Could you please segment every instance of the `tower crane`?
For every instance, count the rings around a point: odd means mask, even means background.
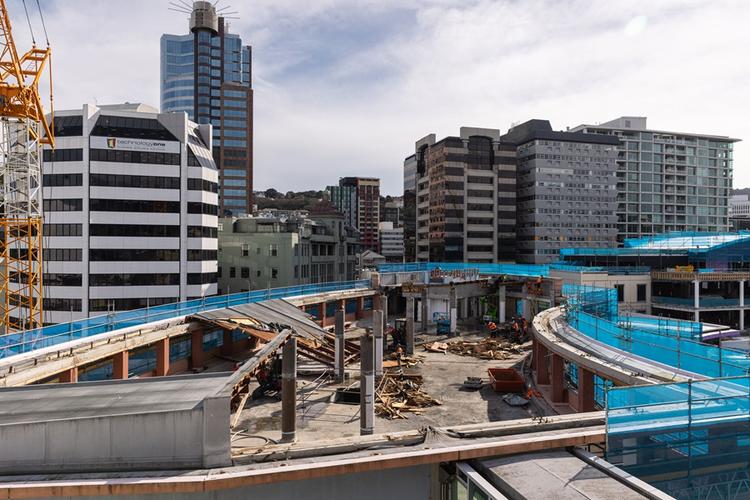
[[[39,90],[40,79],[51,58],[51,49],[47,40],[47,48],[38,48],[34,41],[31,49],[19,56],[14,40],[6,0],[0,0],[0,256],[2,286],[0,304],[0,334],[9,333],[37,328],[43,326],[42,249],[42,181],[41,152],[44,144],[55,147],[51,123],[47,120]],[[49,72],[50,108],[52,108],[52,76]]]

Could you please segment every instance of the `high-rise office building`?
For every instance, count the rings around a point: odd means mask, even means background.
[[[163,35],[161,39],[161,112],[186,112],[189,118],[199,124],[213,124],[213,157],[219,169],[219,202],[221,215],[242,215],[252,212],[253,172],[253,93],[251,81],[251,47],[243,45],[241,38],[236,34],[229,33],[226,21],[217,11],[213,3],[206,1],[194,1],[190,21],[190,33],[185,35]]]
[[[617,223],[619,240],[657,234],[670,231],[724,231],[730,228],[728,209],[732,186],[733,168],[733,143],[739,140],[725,136],[672,132],[648,129],[646,117],[622,117],[599,125],[581,125],[571,130],[585,133],[615,136],[621,141],[617,162]]]
[[[163,113],[139,103],[109,106],[84,105],[81,109],[55,112],[56,149],[45,146],[43,153],[44,257],[45,323],[59,323],[112,312],[152,306],[217,294],[217,170],[211,155],[211,126],[191,123],[184,114]]]
[[[403,201],[404,205],[403,212],[404,242],[404,262],[412,262],[416,261],[416,226],[417,228],[416,215],[417,211],[416,204],[416,187],[417,169],[418,163],[417,158],[417,154],[413,154],[404,159],[404,182]],[[434,142],[434,134],[430,136]]]
[[[618,138],[611,136],[597,136],[589,134],[553,131],[547,120],[531,120],[511,128],[501,141],[517,145],[517,218],[516,233],[519,262],[541,264],[557,261],[561,248],[607,248],[616,246],[616,179]]]
[[[347,177],[340,179],[338,186],[327,186],[332,204],[345,215],[347,222],[359,231],[363,250],[371,250],[379,253],[379,232],[378,225],[380,221],[380,180],[376,178]]]
[[[513,261],[516,255],[516,145],[500,141],[500,130],[462,127],[458,137],[448,137],[436,142],[434,133],[416,142],[416,155],[405,160],[405,188],[410,184],[410,178],[415,174],[416,204],[416,257],[417,261],[478,262]]]

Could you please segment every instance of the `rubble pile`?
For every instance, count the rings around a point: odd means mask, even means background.
[[[385,372],[376,391],[375,400],[375,411],[378,416],[390,419],[408,419],[407,413],[420,414],[424,408],[441,405],[442,403],[432,397],[421,389],[423,382],[422,375],[413,375],[400,372]]]
[[[474,342],[465,341],[443,342],[435,342],[423,345],[426,351],[433,352],[440,352],[444,353],[448,352],[462,356],[469,356],[481,359],[490,360],[504,360],[509,358],[514,355],[521,354],[525,351],[521,345],[509,342],[501,339],[486,338],[482,340]]]

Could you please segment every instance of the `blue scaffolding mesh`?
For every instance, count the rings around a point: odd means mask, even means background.
[[[607,423],[607,460],[677,498],[750,498],[750,470],[748,459],[750,455],[750,376],[742,377],[691,381],[683,383],[614,388],[607,391],[606,419]]]
[[[335,282],[277,288],[210,297],[182,302],[94,317],[69,323],[64,323],[24,332],[0,336],[0,358],[51,346],[78,339],[123,328],[131,327],[175,317],[244,304],[282,298],[341,290],[365,288],[369,288],[369,280]]]
[[[500,275],[504,274],[514,276],[528,277],[549,276],[550,266],[546,265],[516,264],[474,263],[464,263],[460,262],[452,263],[424,262],[417,263],[395,264],[381,264],[377,266],[378,272],[383,273],[417,272],[432,271],[438,269],[444,271],[452,271],[477,270],[480,274],[493,275]]]

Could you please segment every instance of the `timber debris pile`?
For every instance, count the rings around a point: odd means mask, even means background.
[[[390,372],[385,372],[376,391],[375,406],[375,411],[378,416],[390,419],[408,419],[407,413],[420,414],[424,408],[441,405],[442,403],[432,397],[421,389],[423,382],[422,375],[405,374],[401,372]]]
[[[444,353],[448,352],[454,354],[462,356],[469,356],[481,359],[490,360],[505,360],[515,355],[522,354],[524,350],[521,345],[505,341],[501,339],[486,338],[479,341],[470,341],[436,342],[425,344],[424,349],[430,352]]]

